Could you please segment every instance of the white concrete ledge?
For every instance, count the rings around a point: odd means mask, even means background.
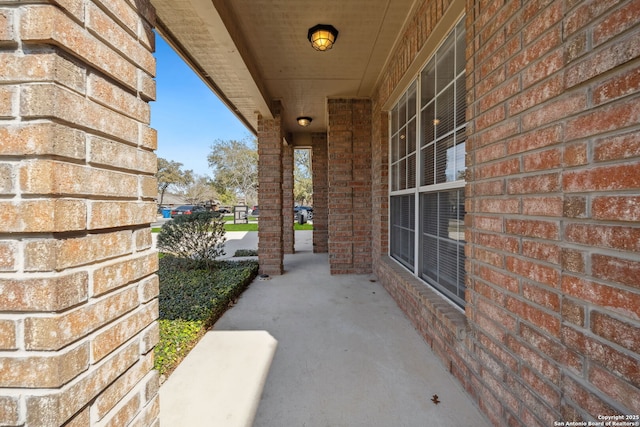
[[[266,379],[278,343],[267,331],[209,331],[165,382],[160,389],[161,408],[160,421],[162,427],[188,426],[195,427],[223,426],[228,427],[250,427],[253,423]]]

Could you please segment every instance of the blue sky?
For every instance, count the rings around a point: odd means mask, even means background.
[[[166,43],[160,36],[156,34],[156,50],[155,57],[157,58],[156,101],[151,103],[151,126],[158,131],[158,144],[157,155],[167,160],[183,163],[183,170],[192,170],[196,174],[210,176],[207,160],[212,142],[218,139],[227,140],[231,139],[242,140],[252,135],[244,126]]]

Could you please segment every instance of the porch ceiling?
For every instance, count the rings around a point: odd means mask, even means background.
[[[285,131],[290,134],[326,131],[326,99],[333,97],[370,97],[380,78],[380,74],[402,32],[415,0],[325,0],[323,4],[307,0],[151,0],[157,11],[159,32],[228,106],[254,133],[257,128],[257,112],[270,118],[272,102],[278,100],[282,103]],[[319,23],[333,25],[340,33],[333,49],[325,52],[314,51],[307,39],[307,29]],[[314,120],[308,128],[300,128],[294,119],[299,116],[310,116]]]

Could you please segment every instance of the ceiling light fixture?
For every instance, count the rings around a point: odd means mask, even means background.
[[[331,25],[322,24],[318,24],[308,30],[308,39],[311,43],[312,47],[316,50],[321,51],[325,51],[331,49],[338,36],[338,31]]]
[[[303,127],[305,127],[309,126],[312,121],[312,119],[311,117],[303,116],[304,117],[299,117],[296,119],[298,124]]]

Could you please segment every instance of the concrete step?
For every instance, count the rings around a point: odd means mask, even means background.
[[[161,411],[160,418],[162,427],[188,426],[193,427],[250,427],[253,423],[254,417],[259,404],[262,392],[278,342],[267,331],[209,331],[160,388]]]

